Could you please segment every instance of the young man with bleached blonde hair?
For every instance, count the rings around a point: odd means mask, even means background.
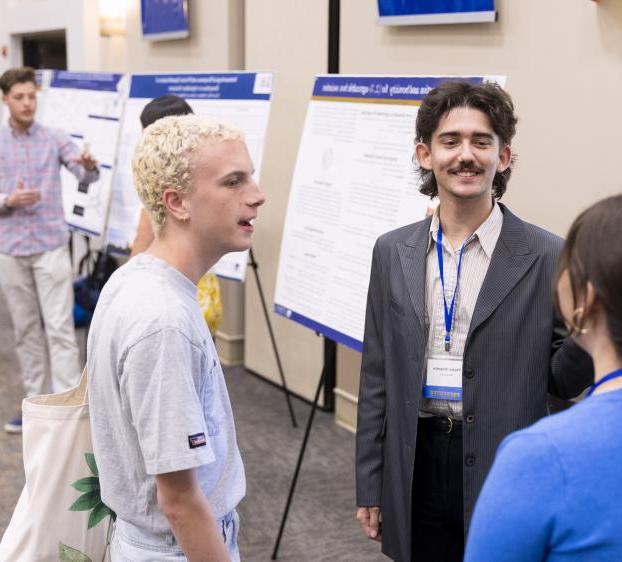
[[[137,192],[154,225],[155,241],[151,246],[114,273],[102,291],[90,329],[87,360],[93,441],[101,485],[102,499],[117,515],[111,550],[112,561],[185,560],[217,561],[240,560],[237,547],[238,521],[235,509],[245,492],[244,470],[237,445],[231,408],[222,371],[214,346],[195,299],[197,281],[224,253],[249,249],[258,207],[264,202],[264,195],[252,177],[254,169],[240,130],[221,122],[194,115],[163,117],[144,131],[132,162]]]

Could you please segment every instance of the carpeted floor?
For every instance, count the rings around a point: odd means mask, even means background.
[[[310,407],[301,401],[293,400],[300,427],[293,429],[281,391],[240,368],[226,369],[228,384],[235,415],[239,442],[247,474],[247,496],[240,506],[241,528],[239,542],[243,561],[250,562],[269,561],[274,545]],[[335,425],[331,415],[318,411],[277,559],[287,562],[336,561],[360,562],[384,560],[378,545],[364,538],[355,519],[353,459],[354,455],[354,436]],[[19,407],[21,394],[11,326],[5,302],[0,292],[0,422],[4,423]],[[21,437],[0,432],[0,535],[4,532],[23,484]],[[83,347],[84,333],[77,335]]]

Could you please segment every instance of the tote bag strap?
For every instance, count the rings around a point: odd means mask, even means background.
[[[85,365],[77,386],[71,388],[60,393],[39,395],[32,396],[24,398],[23,403],[23,408],[43,406],[79,406],[88,404],[88,382],[86,366]]]
[[[82,372],[79,383],[75,390],[76,390],[76,395],[83,397],[84,403],[88,403],[88,379],[86,365]]]

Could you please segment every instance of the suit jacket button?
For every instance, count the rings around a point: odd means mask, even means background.
[[[465,376],[468,378],[473,378],[474,376],[474,369],[471,367],[467,367],[465,371]]]
[[[473,455],[467,455],[465,458],[465,464],[467,467],[471,467],[474,466],[475,462],[475,456]]]
[[[466,423],[470,424],[474,422],[475,420],[475,416],[471,414],[468,414],[465,419]]]

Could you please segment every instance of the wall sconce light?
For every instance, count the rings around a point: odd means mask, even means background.
[[[127,0],[98,0],[99,18],[99,30],[101,36],[117,36],[126,34],[126,26]]]

